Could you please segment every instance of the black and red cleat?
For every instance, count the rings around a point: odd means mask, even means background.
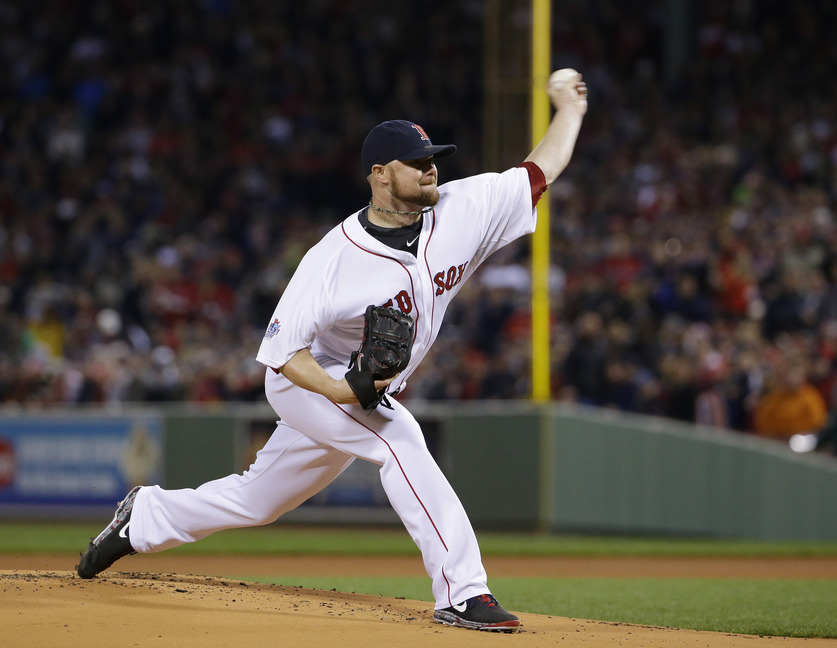
[[[446,608],[434,611],[433,620],[448,625],[479,630],[505,632],[516,632],[521,626],[520,620],[500,606],[495,597],[490,594],[484,594],[467,599],[462,603]]]

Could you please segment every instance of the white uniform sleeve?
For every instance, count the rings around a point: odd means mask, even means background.
[[[516,167],[501,173],[486,173],[451,182],[444,185],[454,201],[465,200],[467,204],[463,205],[469,218],[476,217],[481,233],[481,245],[474,258],[473,268],[478,265],[493,253],[519,237],[536,231],[537,211],[532,208],[532,196],[528,171],[524,168]]]
[[[329,272],[328,259],[324,259],[316,245],[303,258],[282,295],[272,316],[259,349],[256,360],[272,368],[281,368],[301,349],[310,347],[317,335],[328,329],[332,323],[332,302],[329,289]]]

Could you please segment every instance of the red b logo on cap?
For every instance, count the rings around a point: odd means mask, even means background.
[[[412,124],[412,128],[416,129],[416,130],[420,135],[422,140],[430,141],[430,139],[422,127],[416,124]]]

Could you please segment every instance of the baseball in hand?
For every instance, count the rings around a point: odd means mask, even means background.
[[[548,80],[548,85],[557,89],[574,80],[578,77],[578,73],[575,69],[569,68],[564,68],[556,71],[551,74]]]

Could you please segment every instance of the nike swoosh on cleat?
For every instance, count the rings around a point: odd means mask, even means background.
[[[128,539],[127,532],[128,528],[130,524],[130,520],[129,522],[125,524],[125,526],[120,529],[118,533],[119,538]]]
[[[459,612],[463,612],[467,609],[467,605],[466,602],[462,602],[462,603],[455,605],[452,606],[455,611]]]

